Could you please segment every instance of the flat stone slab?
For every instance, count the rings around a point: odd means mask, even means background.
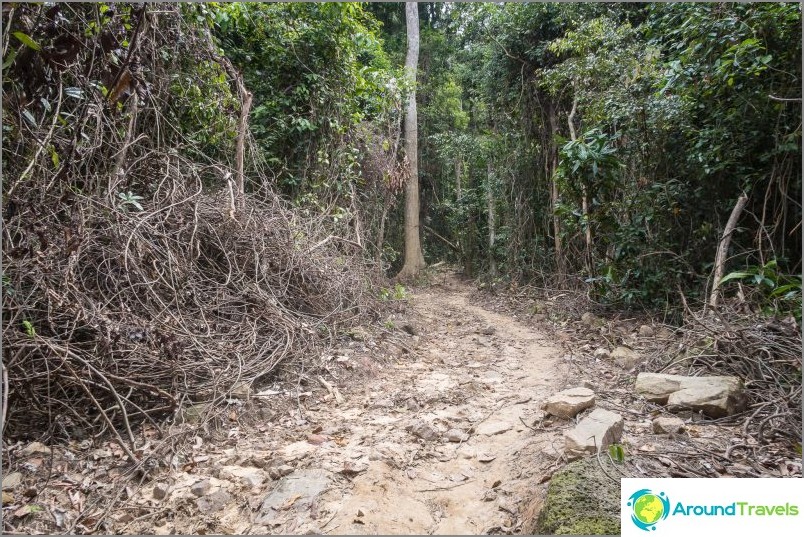
[[[742,381],[738,377],[725,376],[693,377],[654,373],[641,373],[637,376],[635,388],[637,392],[651,402],[666,405],[671,409],[690,410],[715,418],[723,417],[740,412],[745,409],[746,398]]]
[[[486,422],[477,427],[476,433],[479,434],[490,436],[501,434],[510,430],[513,428],[512,424],[505,422],[498,421],[496,422]]]
[[[663,416],[653,419],[652,424],[654,433],[660,434],[664,433],[669,434],[676,434],[684,431],[685,425],[683,420],[674,416]]]
[[[619,414],[603,409],[597,408],[583,419],[571,430],[564,433],[565,443],[565,448],[568,454],[578,456],[584,453],[596,453],[598,449],[602,449],[611,444],[619,441],[623,432],[624,420]]]
[[[592,407],[595,402],[595,394],[591,389],[583,387],[576,387],[559,392],[550,397],[543,405],[543,409],[548,413],[561,418],[568,419],[573,417],[583,410]]]
[[[286,509],[295,504],[308,504],[317,496],[328,489],[331,479],[331,474],[324,470],[313,469],[309,470],[300,470],[281,479],[274,488],[265,498],[262,503],[260,515],[255,523],[259,523],[263,519],[269,519],[275,516],[274,512],[282,508]]]

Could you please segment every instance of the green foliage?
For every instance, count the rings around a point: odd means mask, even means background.
[[[22,322],[23,328],[26,334],[27,335],[32,338],[36,336],[36,332],[34,327],[32,323],[28,320],[23,320]]]
[[[402,284],[396,283],[394,287],[391,289],[383,287],[380,290],[380,299],[384,301],[395,300],[395,301],[406,300],[408,297],[408,292]]]
[[[623,446],[620,444],[615,443],[608,446],[608,453],[611,460],[615,462],[620,464],[624,463],[625,459],[625,452]]]
[[[144,211],[143,207],[139,201],[144,199],[142,196],[136,195],[129,191],[130,192],[119,192],[117,197],[121,200],[119,204],[119,208],[126,210],[130,206],[135,208],[139,211]]]
[[[719,287],[730,281],[740,281],[750,286],[755,291],[750,298],[757,302],[763,312],[768,315],[791,314],[801,323],[802,296],[802,280],[800,275],[786,275],[779,272],[777,260],[773,259],[761,266],[752,266],[740,271],[732,272],[722,278],[719,283]]]

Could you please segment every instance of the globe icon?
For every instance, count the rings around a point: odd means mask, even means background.
[[[665,508],[661,499],[656,494],[648,493],[637,498],[633,505],[633,512],[635,517],[646,526],[653,525],[663,517]]]

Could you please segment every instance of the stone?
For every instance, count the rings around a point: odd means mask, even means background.
[[[592,328],[600,326],[604,324],[602,320],[594,314],[590,312],[585,312],[581,317],[581,322]]]
[[[246,400],[250,399],[252,392],[252,390],[249,383],[242,382],[235,385],[231,390],[230,395],[232,398],[236,398]]]
[[[202,513],[210,513],[223,510],[232,499],[232,496],[227,492],[223,490],[217,490],[216,492],[200,498],[196,500],[196,504]]]
[[[320,469],[313,469],[309,470],[301,470],[281,479],[274,488],[264,499],[261,505],[259,514],[255,522],[261,524],[275,516],[275,511],[289,508],[293,505],[304,505],[308,506],[322,493],[328,489],[331,481],[330,473]]]
[[[190,490],[194,495],[199,497],[207,494],[211,489],[211,484],[209,479],[205,479],[197,482],[191,486]]]
[[[663,416],[653,419],[652,424],[654,433],[661,434],[676,434],[684,431],[685,427],[684,421],[678,417],[672,416],[667,417]]]
[[[465,441],[468,439],[468,435],[464,431],[460,429],[451,429],[444,433],[444,437],[447,441],[456,443]]]
[[[605,474],[618,475],[622,468],[613,468],[611,463],[604,458],[601,464],[596,457],[589,457],[568,464],[552,476],[542,508],[538,512],[535,520],[526,516],[523,522],[523,534],[554,535],[617,535],[621,534],[620,517],[620,481],[612,479]],[[605,471],[599,465],[610,465]]]
[[[426,441],[432,441],[436,440],[441,436],[438,430],[428,423],[423,421],[419,421],[410,426],[408,430],[414,435]]]
[[[4,476],[2,480],[2,490],[9,490],[14,488],[20,484],[22,480],[22,474],[19,472],[13,472]]]
[[[476,433],[484,435],[491,436],[503,433],[508,431],[513,428],[512,424],[505,422],[498,421],[496,422],[486,422],[482,424],[476,428]]]
[[[595,402],[595,394],[591,389],[584,387],[575,387],[557,393],[552,396],[544,403],[542,408],[548,413],[564,419],[570,419],[582,411],[593,406]]]
[[[153,496],[156,500],[163,500],[167,497],[168,493],[168,485],[163,483],[157,483],[154,487],[152,492]]]
[[[612,351],[610,355],[611,359],[621,367],[628,370],[632,369],[642,361],[640,355],[635,351],[627,347],[619,346]]]
[[[718,418],[738,413],[744,410],[747,402],[742,381],[738,378],[725,376],[695,377],[655,373],[641,373],[637,376],[635,390],[648,401],[668,406],[672,410],[691,410],[695,412],[700,412],[712,418]]]
[[[195,404],[182,409],[181,414],[181,421],[188,424],[195,424],[199,423],[203,415],[207,412],[209,405],[205,403]]]
[[[598,348],[594,351],[593,356],[597,359],[608,359],[610,356],[610,351],[603,347],[599,347],[601,348]]]
[[[641,325],[638,330],[638,336],[644,338],[654,337],[654,331],[652,327],[648,325]]]
[[[480,334],[485,335],[493,335],[496,331],[497,330],[493,327],[488,326],[490,327],[486,327],[481,330],[480,329]]]
[[[656,331],[656,337],[660,339],[667,340],[673,339],[675,336],[675,332],[661,325]]]
[[[10,504],[14,502],[14,495],[8,492],[4,491],[2,493],[2,505],[6,505]]]
[[[27,446],[21,450],[20,449],[19,455],[22,457],[27,457],[38,454],[45,455],[51,455],[51,448],[45,445],[40,442],[32,442]]]
[[[598,449],[603,449],[607,446],[620,440],[623,432],[624,420],[619,414],[603,409],[597,408],[579,422],[573,429],[564,433],[566,454],[577,456],[586,453],[596,453]]]
[[[265,480],[265,475],[262,470],[257,468],[240,466],[233,466],[220,467],[219,475],[221,479],[226,479],[240,482],[248,487],[252,488],[260,486]]]
[[[294,467],[286,464],[281,465],[270,468],[268,472],[270,477],[275,480],[279,479],[292,473],[295,471]]]

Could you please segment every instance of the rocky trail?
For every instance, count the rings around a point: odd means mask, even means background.
[[[135,523],[125,526],[126,531],[201,533],[475,534],[513,531],[532,496],[533,487],[556,459],[534,464],[538,452],[555,441],[555,432],[537,432],[526,425],[533,422],[542,399],[556,389],[561,377],[556,350],[541,333],[517,323],[511,317],[487,311],[469,303],[469,287],[455,280],[417,293],[412,300],[410,351],[366,378],[361,387],[345,382],[337,392],[319,394],[329,400],[291,408],[294,427],[289,430],[287,420],[245,433],[218,454],[199,449],[191,472],[180,472],[163,479],[166,499],[154,503],[152,487],[143,487],[141,496],[173,517],[153,516],[151,524]]]
[[[601,320],[588,315],[549,332],[543,318],[529,324],[512,312],[496,312],[492,304],[479,305],[472,285],[448,274],[411,295],[409,307],[377,337],[360,328],[324,358],[328,375],[309,374],[297,385],[275,385],[233,394],[222,420],[204,423],[184,449],[133,480],[126,472],[127,457],[116,443],[73,442],[52,448],[36,442],[8,447],[14,472],[3,477],[3,508],[8,528],[25,533],[198,534],[497,534],[534,533],[537,513],[544,508],[547,534],[556,532],[567,517],[560,506],[544,503],[549,481],[572,482],[566,463],[584,452],[593,455],[578,462],[583,478],[569,509],[587,497],[606,523],[597,533],[618,533],[619,476],[742,477],[774,472],[782,476],[800,475],[801,467],[784,448],[770,445],[759,460],[725,447],[729,443],[753,441],[739,439],[740,422],[716,423],[688,410],[669,412],[635,394],[633,365],[614,352],[604,355],[589,334],[607,334]],[[671,376],[645,374],[635,384],[658,402],[684,385]],[[626,463],[603,468],[592,435],[604,444],[620,441],[628,453]],[[648,330],[620,325],[624,340],[636,349]],[[193,406],[185,412],[185,421],[193,420]],[[683,391],[689,398],[698,388]]]

